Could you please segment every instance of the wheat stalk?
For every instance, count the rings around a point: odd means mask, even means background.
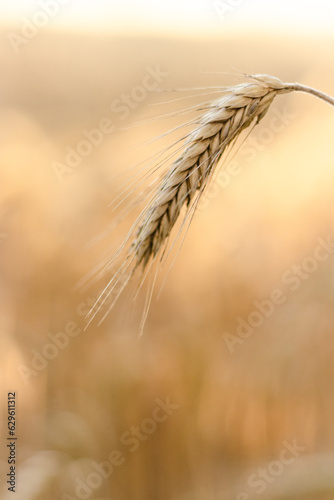
[[[277,78],[267,75],[248,75],[250,82],[244,83],[225,89],[223,97],[211,102],[206,113],[196,122],[197,126],[194,131],[187,135],[183,149],[178,157],[163,177],[157,189],[151,202],[139,217],[137,223],[138,229],[124,262],[116,274],[110,281],[97,300],[95,311],[91,319],[96,315],[119,282],[123,283],[109,309],[111,308],[135,271],[140,265],[144,269],[149,261],[153,261],[159,252],[163,249],[183,207],[196,209],[198,199],[203,193],[217,165],[225,150],[237,139],[241,132],[252,124],[257,125],[267,112],[275,97],[280,94],[294,91],[305,92],[315,96],[334,106],[333,98],[315,89],[296,83],[284,83]],[[126,241],[133,234],[131,230]]]

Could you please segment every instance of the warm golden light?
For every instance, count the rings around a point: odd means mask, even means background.
[[[0,452],[0,498],[13,499],[12,481],[21,500],[178,500],[333,499],[334,441],[333,413],[334,409],[334,215],[333,200],[334,178],[334,108],[310,95],[295,92],[277,95],[259,125],[245,129],[233,148],[225,152],[221,166],[201,201],[179,252],[180,236],[157,279],[143,335],[139,337],[141,319],[154,277],[154,266],[139,290],[140,274],[128,283],[114,308],[106,315],[121,282],[89,325],[87,315],[110,278],[121,269],[113,260],[105,275],[98,270],[115,254],[139,214],[142,191],[172,164],[169,158],[157,172],[160,151],[180,148],[182,137],[198,125],[196,119],[223,91],[223,86],[244,83],[243,73],[260,73],[308,85],[334,96],[333,70],[332,2],[184,1],[171,2],[42,0],[35,2],[1,2],[0,207],[0,390],[2,406]],[[181,226],[178,220],[170,239],[172,244]],[[136,173],[146,178],[133,190]],[[124,218],[123,206],[128,203],[133,210]],[[242,106],[258,106],[254,96]]]

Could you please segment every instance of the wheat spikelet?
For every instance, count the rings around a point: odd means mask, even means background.
[[[189,207],[195,195],[203,192],[216,166],[225,150],[239,135],[242,131],[254,122],[258,123],[266,113],[270,105],[277,94],[289,91],[279,79],[265,75],[255,75],[252,82],[238,85],[230,88],[224,96],[212,102],[210,106],[210,110],[201,117],[195,130],[188,135],[183,151],[165,175],[153,201],[146,212],[145,217],[138,230],[136,238],[132,246],[132,251],[136,255],[137,266],[141,264],[145,267],[151,257],[155,257],[164,244],[172,229],[184,205]]]

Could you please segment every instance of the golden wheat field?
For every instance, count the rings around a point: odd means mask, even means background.
[[[151,166],[149,158],[182,136],[182,130],[153,143],[149,140],[188,120],[188,115],[160,116],[218,97],[219,93],[204,95],[206,91],[154,92],[158,89],[218,87],[238,83],[236,73],[264,73],[309,85],[334,95],[332,50],[333,38],[267,37],[264,50],[262,38],[223,35],[214,39],[95,36],[43,31],[15,54],[8,43],[1,45],[1,220],[0,224],[1,288],[1,498],[8,500],[256,500],[328,500],[334,498],[334,146],[334,108],[303,93],[278,96],[262,122],[228,156],[197,211],[169,274],[166,267],[154,292],[143,335],[139,336],[139,325],[149,284],[145,281],[134,306],[131,282],[103,323],[93,320],[86,329],[85,316],[115,268],[89,287],[81,281],[102,259],[114,254],[139,212],[136,206],[130,216],[119,222],[110,204],[122,192],[135,164],[144,170]],[[16,454],[16,493],[8,490],[9,459],[12,447]],[[15,443],[9,435],[8,412],[16,403]],[[138,201],[130,189],[127,201]]]

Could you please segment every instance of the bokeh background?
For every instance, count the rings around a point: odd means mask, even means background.
[[[329,2],[194,1],[164,2],[1,2],[1,220],[0,224],[1,312],[1,495],[5,500],[14,494],[7,491],[7,392],[15,390],[17,401],[18,470],[16,499],[175,500],[334,499],[334,339],[334,259],[333,255],[334,109],[309,95],[289,94],[278,97],[262,122],[229,157],[194,219],[158,300],[155,293],[143,336],[137,336],[145,295],[145,284],[134,308],[128,292],[101,325],[93,321],[85,331],[85,315],[110,273],[88,288],[81,281],[104,257],[113,253],[135,219],[137,208],[122,223],[109,205],[122,191],[136,164],[149,169],[150,157],[182,135],[182,131],[152,144],[149,140],[189,120],[188,114],[167,118],[161,115],[219,96],[202,91],[160,93],[146,90],[147,75],[158,71],[156,89],[219,87],[240,82],[240,73],[268,73],[287,81],[298,81],[334,95],[333,69],[333,5]],[[79,158],[72,153],[102,123],[109,133],[103,133]],[[281,304],[267,305],[275,288],[281,290]],[[65,164],[70,150],[73,163]],[[136,193],[131,193],[128,201],[136,201]],[[266,314],[258,311],[267,304]]]

